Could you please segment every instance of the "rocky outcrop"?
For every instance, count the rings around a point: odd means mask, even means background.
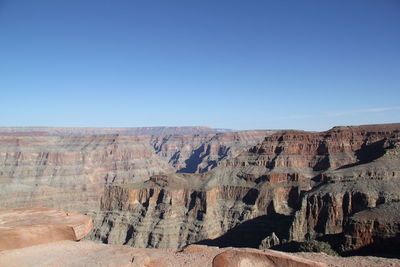
[[[31,206],[45,206],[65,209],[71,211],[90,212],[98,209],[100,197],[106,184],[117,183],[123,183],[144,180],[153,174],[173,172],[173,168],[155,153],[153,149],[148,143],[148,137],[134,136],[101,135],[93,136],[0,136],[0,208],[11,208]]]
[[[62,240],[71,240],[78,241],[88,234],[92,228],[92,219],[88,216],[76,213],[69,213],[41,207],[27,208],[8,210],[0,210],[0,251],[5,250],[20,248],[41,244],[49,243]]]
[[[128,247],[118,246],[108,246],[96,244],[89,242],[79,242],[71,243],[70,241],[78,241],[82,238],[92,229],[91,217],[75,213],[69,213],[41,207],[23,209],[5,210],[0,210],[0,266],[7,266],[94,266],[180,266],[190,261],[191,266],[234,266],[233,263],[240,263],[237,266],[285,266],[325,266],[324,264],[283,253],[271,251],[264,251],[244,249],[239,250],[225,249],[203,246],[190,246],[180,251],[166,250],[133,249]],[[232,262],[232,253],[235,254],[235,262]]]
[[[280,241],[278,237],[276,236],[275,232],[272,232],[271,235],[268,236],[262,240],[260,245],[259,246],[260,249],[267,249],[276,246],[280,245]]]
[[[235,227],[242,228],[238,225],[246,221],[250,224],[244,228],[252,228],[250,231],[261,230],[263,234],[258,234],[259,242],[253,245],[257,247],[265,236],[263,236],[278,230],[282,238],[289,238],[277,229],[283,225],[268,227],[262,224],[274,221],[277,217],[267,217],[277,211],[288,216],[287,222],[292,211],[294,203],[298,202],[299,188],[303,187],[299,181],[273,182],[266,180],[255,181],[242,179],[242,168],[230,169],[218,168],[205,174],[176,174],[163,177],[152,177],[149,181],[128,185],[120,185],[110,186],[106,189],[101,202],[101,211],[95,219],[95,229],[92,233],[91,239],[114,244],[126,244],[138,247],[180,247],[207,239],[213,244],[212,240],[223,235]],[[263,177],[267,174],[263,173],[259,177]],[[215,243],[220,245],[217,239]]]
[[[398,124],[380,126],[378,125],[353,127],[335,127],[328,131],[324,132],[283,131],[267,136],[263,142],[236,158],[220,163],[225,166],[240,166],[250,159],[257,157],[257,161],[251,163],[261,166],[265,166],[270,169],[285,168],[299,168],[298,173],[313,174],[320,173],[329,169],[335,169],[347,167],[353,164],[360,164],[368,162],[380,157],[385,153],[385,149],[389,144],[384,145],[388,138],[393,140],[398,138],[400,125]]]
[[[290,241],[301,241],[329,235],[343,235],[345,219],[360,211],[384,203],[390,203],[399,199],[400,180],[399,163],[400,159],[398,151],[400,125],[386,125],[384,126],[336,127],[329,131],[320,133],[296,131],[282,131],[267,135],[262,143],[253,147],[233,158],[228,158],[219,162],[218,167],[201,174],[177,174],[153,178],[146,182],[137,184],[109,187],[103,196],[100,217],[96,218],[95,230],[90,238],[105,242],[144,247],[179,247],[196,242],[202,242],[208,244],[258,247],[273,233],[284,243]],[[252,242],[245,242],[236,236],[247,235]],[[279,225],[274,225],[272,216],[283,222]]]
[[[384,151],[382,156],[366,163],[354,164],[325,172],[317,178],[318,184],[311,191],[304,193],[300,209],[295,215],[295,219],[291,231],[291,239],[301,241],[307,238],[315,238],[319,236],[339,234],[343,232],[345,219],[360,211],[371,208],[383,203],[388,203],[400,200],[400,168],[399,137],[398,133],[394,133],[392,136],[386,137],[384,142],[379,142],[382,147],[376,146],[375,149]]]
[[[218,162],[225,159],[229,159],[235,157],[248,148],[259,143],[268,135],[274,133],[274,131],[248,131],[225,133],[202,135],[183,135],[161,136],[153,136],[151,142],[157,154],[168,161],[170,165],[174,167],[178,173],[203,173],[217,166]]]
[[[180,247],[209,238],[216,238],[240,222],[253,218],[260,213],[258,209],[266,209],[272,200],[267,198],[255,205],[256,198],[249,195],[253,194],[253,188],[233,184],[229,185],[207,186],[206,176],[196,175],[175,174],[162,179],[155,177],[146,182],[132,185],[111,186],[106,189],[101,202],[101,211],[95,219],[96,229],[92,234],[92,239],[100,240],[107,243],[118,244],[126,244],[138,247]]]
[[[255,144],[265,136],[263,131],[233,133],[220,134],[188,135],[144,136],[98,135],[81,136],[79,130],[86,134],[91,129],[71,128],[63,128],[58,130],[63,134],[80,134],[76,136],[68,136],[0,135],[0,208],[12,208],[30,206],[45,206],[93,214],[99,207],[99,201],[105,186],[109,184],[121,184],[147,180],[151,175],[173,173],[180,169],[186,172],[193,172],[213,168],[219,160],[232,157],[250,145]],[[215,147],[200,154],[196,152],[199,148],[206,146]],[[93,128],[93,131],[111,131],[112,129]],[[51,128],[50,134],[57,134],[58,128]],[[158,140],[162,140],[163,144],[157,145]],[[146,129],[141,129],[140,133],[146,133]],[[173,131],[169,128],[161,133]],[[173,162],[181,162],[177,165]]]
[[[213,267],[223,267],[227,266],[236,267],[244,267],[248,266],[261,267],[305,267],[327,267],[326,264],[313,261],[301,258],[284,253],[270,250],[262,251],[251,249],[230,249],[216,256],[213,260]]]
[[[400,230],[400,202],[393,202],[379,205],[374,208],[370,208],[356,213],[345,221],[344,226],[344,251],[355,251],[359,249],[362,249],[367,252],[384,252],[388,254],[392,252],[393,254],[397,253],[400,245],[400,240],[399,236]]]
[[[391,208],[390,204],[399,200],[400,163],[399,144],[400,124],[337,127],[325,132],[283,131],[256,131],[194,135],[128,136],[114,135],[82,136],[27,136],[5,135],[0,138],[0,159],[1,205],[11,207],[41,203],[84,211],[94,216],[94,230],[89,238],[107,243],[124,244],[140,247],[158,247],[181,248],[188,244],[199,242],[213,245],[258,247],[264,243],[269,246],[278,239],[281,245],[291,241],[302,241],[316,238],[335,237],[345,249],[353,249],[370,244],[366,241],[343,242],[345,234],[365,230],[351,230],[350,218],[361,212],[384,204]],[[380,239],[372,234],[370,240]],[[384,233],[378,229],[374,233]]]

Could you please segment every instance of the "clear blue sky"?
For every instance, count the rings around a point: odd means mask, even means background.
[[[221,128],[248,129],[266,129],[289,128],[313,130],[324,130],[336,125],[400,122],[400,1],[374,0],[313,1],[201,0],[120,1],[60,0],[0,0],[0,103],[1,107],[0,126],[104,126],[111,127],[204,125]]]

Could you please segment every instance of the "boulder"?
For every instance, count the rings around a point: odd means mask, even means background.
[[[259,249],[267,249],[269,248],[280,244],[280,240],[279,239],[276,235],[275,232],[272,232],[271,235],[268,236],[262,240],[260,246],[259,244]]]
[[[213,260],[213,267],[223,267],[227,266],[232,267],[245,267],[249,266],[256,267],[327,267],[326,263],[322,263],[297,257],[286,253],[270,250],[242,249],[231,249],[217,255]]]

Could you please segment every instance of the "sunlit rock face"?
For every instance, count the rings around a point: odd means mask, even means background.
[[[396,202],[400,200],[400,169],[399,136],[398,132],[393,132],[392,134],[384,138],[369,145],[366,145],[356,152],[369,159],[346,165],[340,168],[328,170],[316,178],[317,185],[311,191],[305,192],[299,209],[295,214],[295,219],[292,228],[291,234],[293,239],[301,241],[307,238],[314,238],[323,235],[331,235],[343,233],[346,223],[345,219],[361,211],[376,207],[386,203]],[[369,155],[368,150],[374,151]],[[372,150],[369,146],[373,146]]]
[[[0,180],[2,184],[0,198],[2,207],[18,207],[30,205],[41,205],[85,212],[94,217],[94,229],[90,235],[91,239],[107,243],[124,244],[140,247],[161,247],[178,248],[195,242],[223,246],[236,246],[259,247],[266,238],[273,236],[281,245],[291,241],[302,241],[308,238],[320,238],[326,236],[336,236],[345,251],[358,249],[388,235],[380,230],[366,230],[357,224],[357,214],[384,204],[393,209],[389,204],[400,200],[400,187],[399,124],[346,127],[337,127],[325,132],[285,131],[254,131],[200,134],[123,136],[118,134],[112,135],[68,136],[4,135],[0,136]],[[364,240],[361,236],[364,232],[375,232]],[[351,235],[360,236],[355,240],[348,239]]]
[[[295,131],[282,131],[267,135],[261,143],[248,149],[237,156],[220,161],[217,168],[201,174],[176,174],[152,178],[146,182],[107,188],[102,198],[101,211],[96,221],[92,238],[111,243],[122,243],[142,247],[181,247],[191,243],[200,242],[220,245],[224,243],[235,245],[236,236],[245,233],[253,240],[244,244],[251,246],[260,246],[263,239],[274,233],[279,240],[289,241],[293,240],[302,241],[308,238],[316,238],[326,235],[344,234],[345,219],[362,210],[399,199],[399,156],[398,152],[399,134],[399,125],[383,125],[383,126],[337,127],[322,133]],[[272,221],[277,219],[281,220],[281,225],[275,225]]]
[[[30,206],[45,206],[89,213],[99,210],[99,202],[105,186],[112,184],[123,184],[146,180],[152,175],[173,173],[184,170],[196,172],[212,169],[221,159],[233,157],[245,149],[260,142],[270,131],[254,131],[234,133],[221,133],[210,128],[202,127],[177,127],[167,128],[163,127],[135,128],[58,128],[39,127],[35,128],[0,128],[0,208],[14,208]],[[94,133],[107,133],[113,131],[120,134],[111,134],[87,135]],[[207,147],[204,151],[198,153],[203,147]],[[165,135],[152,135],[157,133]]]
[[[1,167],[0,171],[1,193],[1,208],[32,206],[45,206],[85,212],[96,209],[105,184],[116,183],[124,183],[136,180],[143,180],[152,175],[161,172],[173,172],[173,168],[164,160],[154,153],[153,148],[146,142],[148,138],[138,136],[126,137],[115,135],[101,135],[93,136],[0,136],[0,157]]]

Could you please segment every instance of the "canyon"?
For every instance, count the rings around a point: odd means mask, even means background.
[[[0,130],[7,133],[0,136],[0,184],[2,188],[0,198],[2,208],[14,208],[27,206],[44,206],[65,209],[87,213],[96,210],[105,185],[112,184],[121,184],[148,179],[151,175],[171,173],[188,170],[195,172],[203,172],[214,167],[219,160],[236,156],[246,147],[261,141],[270,131],[250,131],[231,133],[180,135],[123,135],[115,134],[81,135],[79,131],[73,135],[69,135],[70,131],[65,135],[49,135],[43,135],[37,128],[19,129],[11,134],[10,128]],[[157,130],[167,132],[176,130],[175,129]],[[199,128],[194,128],[193,132],[197,133]],[[87,129],[83,128],[83,134],[87,133]],[[189,131],[186,128],[177,132]]]
[[[285,253],[267,249],[231,248],[222,248],[200,245],[189,245],[182,249],[166,249],[134,248],[126,246],[100,244],[81,239],[92,229],[92,221],[89,216],[41,207],[34,208],[23,208],[0,211],[0,266],[86,266],[144,266],[148,267],[165,266],[211,266],[215,267],[232,266],[242,267],[251,266],[269,266],[273,267],[294,266],[312,267],[360,266],[397,266],[400,260],[372,257],[348,257],[344,258],[331,256],[321,253]]]
[[[87,214],[93,218],[94,228],[86,239],[109,244],[148,248],[180,249],[192,244],[225,247],[269,248],[287,250],[299,243],[314,239],[327,242],[344,255],[385,252],[397,257],[400,231],[399,205],[400,194],[400,124],[336,127],[324,132],[311,132],[292,130],[229,131],[198,127],[190,128],[120,130],[87,128],[83,129],[6,128],[0,129],[0,209],[42,206]]]

